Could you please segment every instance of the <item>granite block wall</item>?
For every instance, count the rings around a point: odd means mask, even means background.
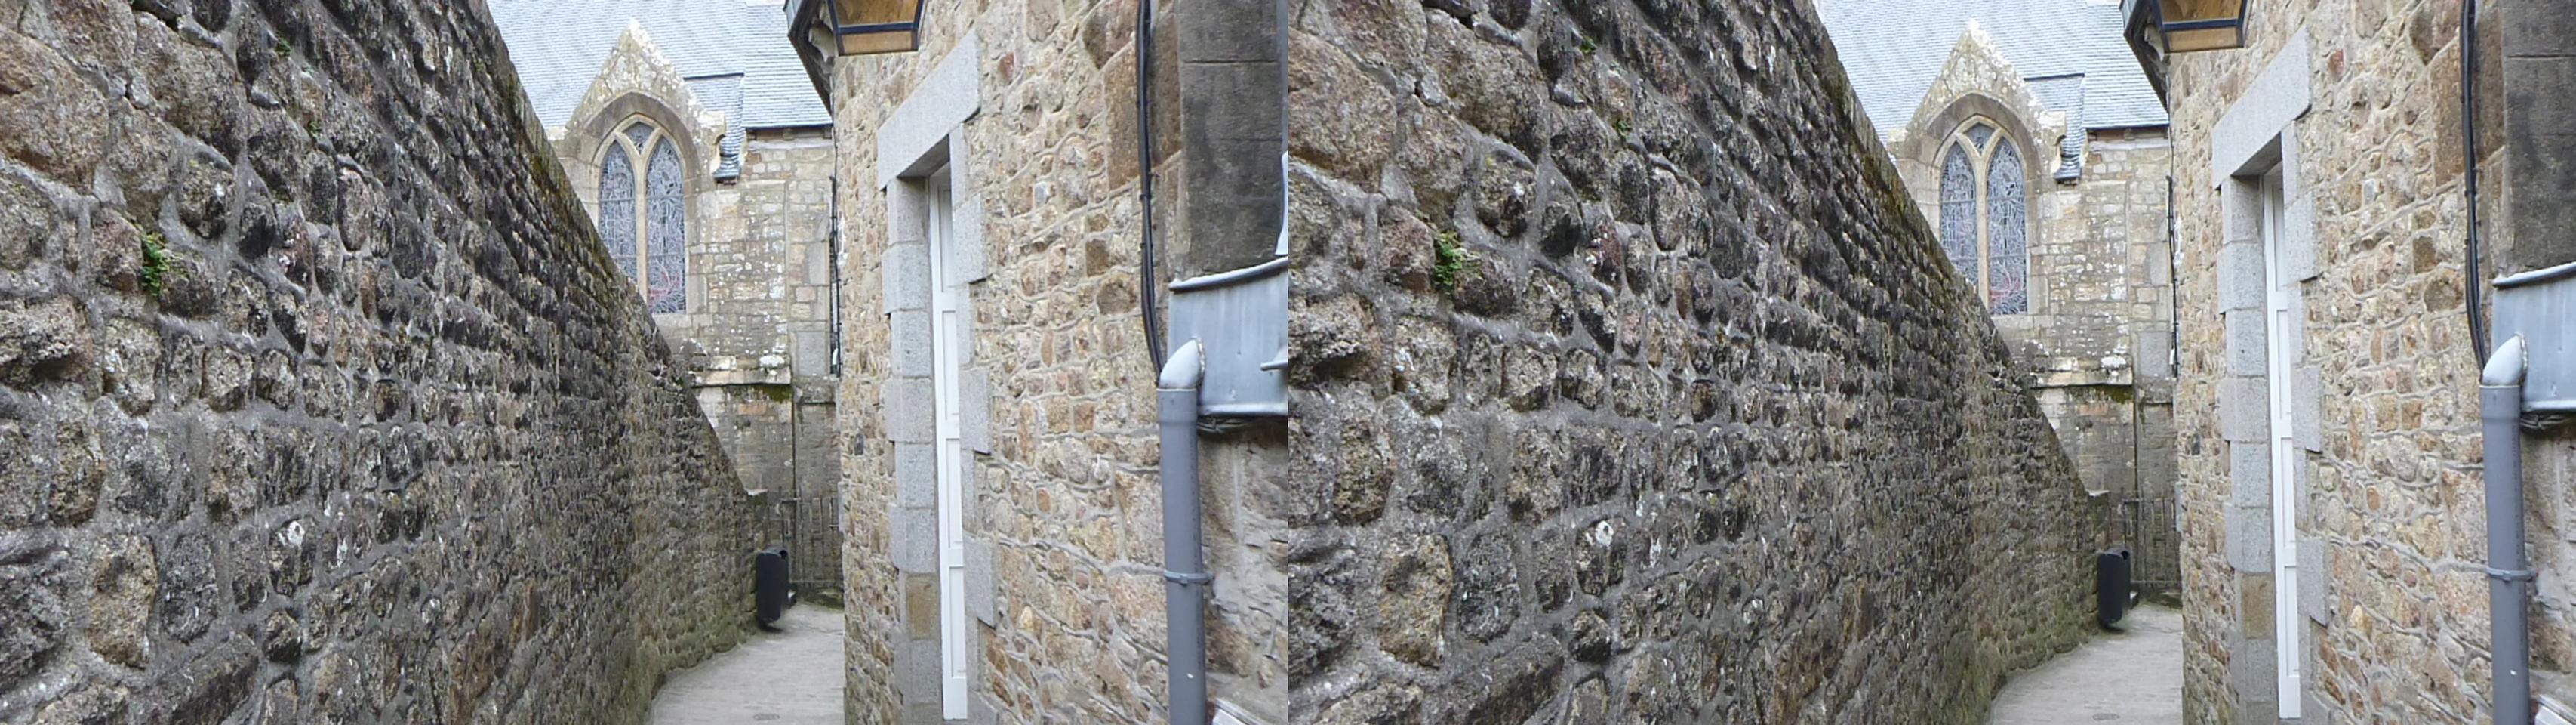
[[[739,641],[749,629],[750,505],[635,295],[610,264],[544,144],[482,4],[341,0],[10,0],[0,3],[0,449],[0,612],[0,721],[37,723],[622,722],[637,719],[662,674]]]
[[[1318,723],[1979,722],[2001,676],[2074,645],[2091,629],[2091,552],[2100,542],[2083,487],[1978,299],[1952,270],[1860,116],[1821,28],[1807,4],[1512,0],[1463,3],[1359,0],[1295,5],[1290,45],[1293,469],[1287,504],[1292,720]]]

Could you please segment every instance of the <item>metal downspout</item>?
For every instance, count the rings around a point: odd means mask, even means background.
[[[1198,484],[1200,388],[1205,372],[1200,342],[1194,338],[1180,345],[1161,369],[1157,387],[1165,567],[1163,575],[1167,583],[1167,646],[1169,674],[1169,722],[1175,725],[1204,725],[1209,722],[1203,605],[1211,578],[1202,555],[1201,509]]]
[[[2500,725],[2528,725],[2533,722],[2529,661],[2527,608],[2535,575],[2525,560],[2523,494],[2519,423],[2523,412],[2523,385],[2527,368],[2524,338],[2517,334],[2500,345],[2484,366],[2480,388],[2480,402],[2483,431],[2488,566],[2485,571],[2491,582],[2492,721]]]

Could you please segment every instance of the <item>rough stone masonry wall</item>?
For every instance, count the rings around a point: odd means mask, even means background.
[[[2035,392],[2088,488],[2111,492],[2107,507],[2122,543],[2133,551],[2134,579],[2144,589],[2170,594],[2179,582],[2179,546],[2174,495],[2176,434],[2173,423],[2174,349],[2172,245],[2169,230],[2171,143],[2163,129],[2096,129],[2087,144],[2087,161],[2074,203],[2080,212],[2055,221],[2076,227],[2070,241],[2043,243],[2039,258],[2057,261],[2043,304],[2067,318],[2110,333],[2108,346],[2094,348],[2092,370],[2062,362],[2028,362],[2075,374],[2040,374],[2042,389]],[[2115,356],[2125,361],[2126,375],[2104,375],[2104,359]]]
[[[1965,34],[1906,127],[1889,144],[1917,207],[1928,221],[1940,218],[1941,155],[1962,124],[1978,116],[1994,123],[2027,163],[2029,310],[1993,317],[1997,328],[2034,383],[2032,391],[2087,488],[2104,495],[2105,529],[2134,553],[2135,582],[2150,592],[2170,589],[2179,580],[2173,509],[2171,264],[2166,215],[2170,147],[2162,128],[2091,130],[2080,180],[2055,180],[2066,114],[2041,107],[2020,73],[1982,31]]]
[[[739,178],[716,186],[699,218],[706,229],[691,257],[709,313],[695,316],[696,326],[670,332],[688,339],[688,364],[699,386],[696,396],[746,487],[771,491],[780,508],[771,512],[770,543],[789,548],[796,580],[809,595],[833,596],[840,586],[840,464],[835,435],[837,381],[832,318],[835,311],[832,231],[834,151],[828,128],[756,129],[748,132]],[[766,355],[784,364],[780,369],[763,368]]]
[[[548,129],[554,155],[593,219],[596,215],[602,145],[639,117],[679,142],[689,202],[686,310],[655,315],[655,323],[687,369],[694,393],[745,489],[769,492],[761,545],[784,545],[790,552],[794,580],[807,595],[833,598],[838,586],[838,455],[832,450],[836,370],[832,346],[831,197],[835,167],[829,128],[761,128],[746,132],[738,176],[720,182],[713,177],[726,119],[703,106],[653,39],[631,29],[608,56],[567,123]]]
[[[880,139],[909,98],[936,97],[981,108],[946,137],[951,172],[959,179],[960,230],[971,224],[987,277],[965,287],[971,315],[964,409],[985,414],[984,436],[971,447],[964,509],[973,649],[971,722],[1127,723],[1160,721],[1167,680],[1153,371],[1137,312],[1134,4],[1125,0],[1075,6],[1048,0],[975,3],[932,0],[919,51],[834,61],[832,76],[843,185],[845,364],[841,386],[850,718],[863,723],[938,722],[938,586],[930,570],[936,506],[927,435],[914,433],[929,424],[931,358],[925,314],[897,306],[906,286],[927,296],[927,264],[920,240],[889,233],[904,199],[876,186],[880,164],[901,168],[912,159],[877,159]],[[1230,631],[1222,602],[1210,642],[1217,669],[1247,673],[1278,648]],[[1174,153],[1184,104],[1166,94],[1157,106],[1164,157]],[[971,99],[951,88],[925,88],[956,57],[978,78]],[[1220,492],[1207,501],[1213,517],[1233,509]],[[1211,558],[1230,587],[1222,568],[1242,554],[1221,550]],[[1223,523],[1210,523],[1211,540],[1222,541]],[[1179,176],[1162,175],[1167,194]]]
[[[2170,72],[2182,288],[2178,303],[2183,355],[2176,400],[2183,510],[2188,719],[2199,724],[2271,722],[2279,698],[2302,697],[2304,722],[2470,723],[2486,720],[2488,616],[2476,361],[2463,309],[2464,199],[2457,3],[2314,0],[2269,4],[2249,25],[2247,49],[2177,56]],[[2271,636],[2274,626],[2269,511],[2268,450],[2236,440],[2262,436],[2264,405],[2232,406],[2225,376],[2261,369],[2262,331],[2239,342],[2220,312],[2231,307],[2261,315],[2260,257],[2245,266],[2251,279],[2227,277],[2230,206],[2213,166],[2224,112],[2250,99],[2252,106],[2294,101],[2308,108],[2292,125],[2297,169],[2288,195],[2314,209],[2289,219],[2311,223],[2314,278],[2299,283],[2302,356],[2319,383],[2297,394],[2293,415],[2314,417],[2313,433],[2301,432],[2299,527],[2307,693],[2276,693]],[[2563,598],[2538,608],[2533,641],[2537,668],[2566,670],[2576,657]],[[2303,69],[2305,99],[2255,94],[2259,74],[2283,61]],[[2477,120],[2490,152],[2501,146],[2503,103],[2490,96]],[[2509,245],[2496,214],[2501,196],[2490,187],[2485,209],[2488,244]],[[2492,92],[2498,22],[2481,22],[2489,58],[2480,83]],[[2544,582],[2567,568],[2533,548]],[[2535,515],[2557,508],[2548,494],[2534,497]],[[2548,481],[2543,463],[2533,462],[2530,481]],[[2482,14],[2521,3],[2480,2]]]
[[[635,297],[610,265],[546,152],[482,4],[273,0],[2,0],[0,6],[0,445],[0,618],[0,721],[45,723],[377,722],[576,723],[634,721],[663,673],[740,639],[748,628],[747,503]]]
[[[1299,4],[1290,45],[1295,405],[1290,677],[1295,721],[1332,723],[1978,722],[2001,674],[2073,645],[2089,631],[2092,535],[2081,487],[1976,298],[1945,261],[1879,147],[1861,134],[1856,107],[1813,10],[1802,3],[1548,2],[1422,3],[1381,0]]]

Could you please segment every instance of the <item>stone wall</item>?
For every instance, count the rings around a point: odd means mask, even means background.
[[[1973,27],[1964,33],[1905,128],[1895,129],[1888,146],[1916,206],[1928,221],[1940,219],[1941,155],[1964,124],[1979,118],[1992,123],[2025,160],[2028,309],[1994,317],[1995,325],[2028,375],[2034,394],[2088,490],[2104,495],[2104,529],[2136,554],[2136,580],[2149,592],[2171,588],[2179,579],[2172,497],[2172,282],[2167,218],[2170,145],[2162,128],[2072,129],[2065,109],[2049,109],[1989,35]],[[2064,163],[2061,142],[2068,133],[2087,133],[2080,175],[2058,179]]]
[[[955,264],[966,317],[960,379],[964,448],[965,607],[972,635],[970,721],[1120,723],[1163,720],[1168,669],[1153,371],[1139,309],[1135,5],[1128,0],[1075,4],[1050,1],[935,2],[916,52],[832,60],[828,70],[841,160],[846,329],[842,417],[851,716],[855,722],[935,722],[941,719],[936,474],[931,279],[925,219],[932,172],[944,166],[955,209],[944,264]],[[1285,710],[1283,594],[1266,503],[1231,483],[1276,475],[1286,446],[1276,424],[1241,429],[1207,442],[1205,521],[1216,585],[1209,634],[1215,696],[1261,713]],[[1228,187],[1187,181],[1180,154],[1191,115],[1246,102],[1233,96],[1189,96],[1183,88],[1189,48],[1223,42],[1224,32],[1195,36],[1162,24],[1257,4],[1204,4],[1168,8],[1158,17],[1157,129],[1163,259],[1189,259],[1198,203]],[[1260,238],[1276,240],[1277,191],[1273,184]],[[1256,33],[1276,22],[1238,24]]]
[[[839,374],[833,316],[836,311],[832,196],[835,161],[829,128],[755,129],[746,132],[740,177],[714,187],[699,210],[706,229],[691,257],[703,311],[688,315],[690,324],[668,326],[665,334],[685,350],[701,404],[747,488],[774,492],[770,543],[788,547],[799,588],[808,594],[836,598],[840,579],[840,481],[835,408]]]
[[[2034,247],[2033,262],[2051,265],[2038,305],[2055,316],[2054,330],[2022,340],[2017,351],[2036,372],[2037,395],[2089,489],[2107,492],[2115,536],[2135,553],[2135,581],[2150,593],[2172,594],[2179,583],[2180,553],[2175,498],[2174,355],[2174,281],[2170,227],[2172,144],[2164,129],[2094,129],[2086,146],[2086,164],[2067,209],[2048,223],[2071,228]]]
[[[838,455],[832,447],[838,363],[834,343],[833,195],[834,151],[828,127],[745,129],[736,177],[715,179],[728,122],[723,113],[706,107],[652,39],[636,26],[620,37],[565,125],[547,129],[556,159],[595,220],[603,144],[639,117],[661,128],[685,149],[688,230],[685,310],[654,315],[656,324],[688,373],[696,397],[746,490],[768,492],[773,509],[763,513],[763,546],[784,545],[791,551],[793,577],[806,595],[835,599],[839,580]]]
[[[529,113],[481,3],[10,0],[0,5],[0,336],[0,446],[17,452],[0,460],[0,719],[12,722],[625,722],[637,719],[662,674],[742,639],[749,627],[749,505],[631,289],[609,264]]]
[[[747,132],[740,178],[713,183],[694,203],[693,221],[704,225],[692,238],[690,311],[661,317],[670,336],[685,347],[703,383],[715,385],[808,382],[816,391],[831,388],[834,362],[831,347],[831,199],[835,162],[828,129],[778,129]]]
[[[2475,122],[2486,148],[2485,279],[2514,268],[2514,223],[2500,212],[2522,204],[2503,189],[2507,107],[2496,74],[2499,29],[2513,27],[2516,8],[2561,18],[2564,9],[2549,3],[2481,2],[2482,88],[2491,92],[2474,122],[2461,117],[2458,5],[2310,0],[2272,4],[2252,19],[2246,49],[2177,56],[2170,68],[2181,263],[2182,368],[2176,398],[2184,520],[2188,716],[2199,723],[2272,723],[2283,700],[2299,699],[2303,722],[2471,723],[2487,721],[2489,617],[2475,353],[2466,314],[2462,134]],[[2297,472],[2297,606],[2305,691],[2279,692],[2275,683],[2275,562],[2262,369],[2267,334],[2258,321],[2263,313],[2263,252],[2244,171],[2276,162],[2289,167],[2282,258],[2295,295],[2298,338],[2288,346],[2300,378],[2290,382]],[[2533,620],[2534,669],[2567,671],[2576,661],[2569,606],[2549,582],[2570,573],[2564,538],[2567,447],[2562,440],[2529,448],[2533,552],[2543,592]],[[2530,91],[2542,96],[2567,97],[2563,77]],[[2561,683],[2540,688],[2564,701],[2576,692]]]
[[[2090,630],[2092,528],[2084,492],[1979,301],[1951,268],[1860,116],[1812,8],[1791,4],[1578,2],[1421,3],[1384,1],[1300,4],[1290,42],[1294,388],[1290,664],[1293,718],[1300,722],[1978,722],[2002,674],[2074,645]]]

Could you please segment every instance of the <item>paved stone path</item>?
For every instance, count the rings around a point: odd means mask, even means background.
[[[2182,618],[2178,610],[2150,605],[2132,611],[2121,624],[2125,631],[2103,633],[2070,652],[2030,670],[2012,674],[1997,696],[1988,725],[2090,725],[2097,722],[2121,725],[2179,725],[2183,722],[2181,689],[2183,677]]]
[[[841,611],[808,604],[791,607],[777,624],[782,632],[759,632],[742,645],[670,677],[656,695],[651,712],[651,725],[842,725],[844,668],[843,619]]]

